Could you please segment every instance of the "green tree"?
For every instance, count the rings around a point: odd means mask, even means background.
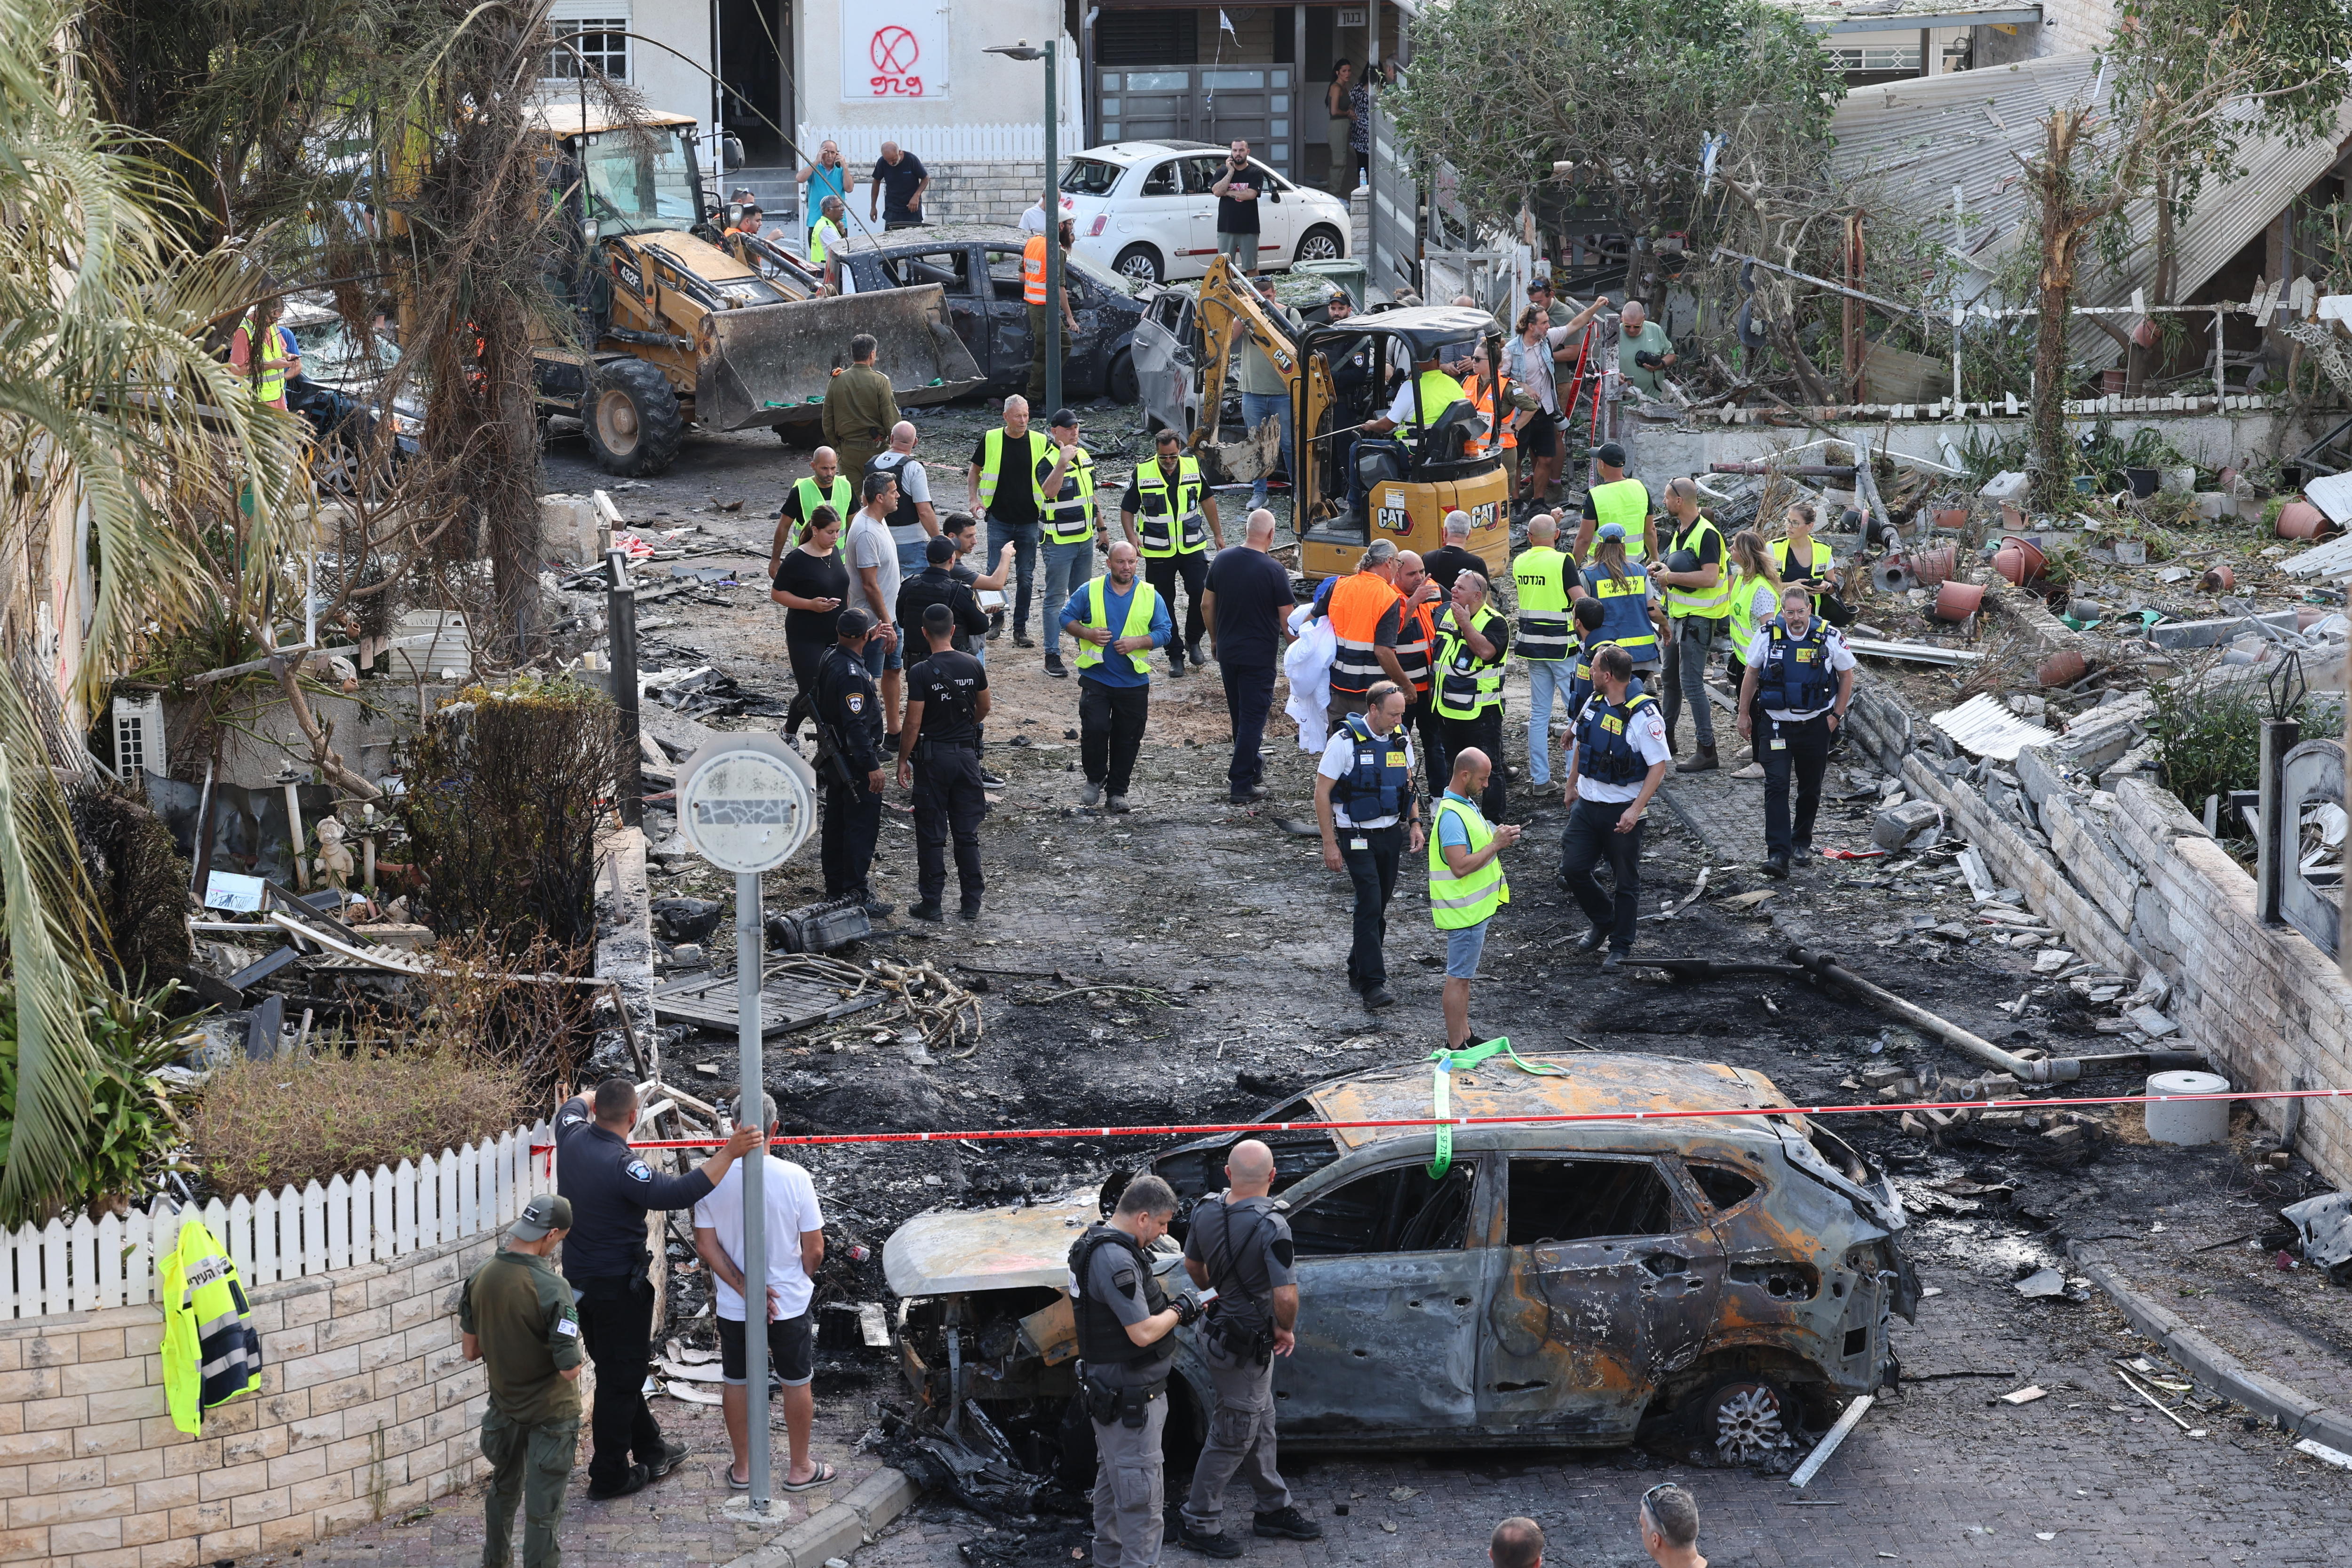
[[[1709,137],[1723,137],[1723,154],[1762,167],[1823,177],[1833,104],[1843,89],[1813,36],[1791,10],[1762,0],[1457,0],[1452,6],[1426,7],[1413,25],[1413,51],[1402,90],[1385,100],[1405,143],[1424,164],[1451,163],[1464,205],[1482,223],[1517,231],[1522,209],[1566,161],[1573,198],[1612,216],[1619,232],[1653,242],[1672,231],[1687,233],[1696,252],[1723,231],[1722,183],[1705,196],[1704,146]],[[1655,250],[1647,247],[1635,256],[1627,288],[1639,295],[1654,288]]]

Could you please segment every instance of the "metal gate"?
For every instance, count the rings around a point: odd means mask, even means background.
[[[1391,296],[1407,288],[1420,293],[1420,192],[1407,166],[1393,121],[1373,98],[1371,110],[1369,170],[1370,191],[1369,285]]]
[[[1294,175],[1289,166],[1294,99],[1294,68],[1288,65],[1243,65],[1150,66],[1098,70],[1098,106],[1103,141],[1192,141],[1216,144],[1246,138],[1255,154],[1285,176]]]

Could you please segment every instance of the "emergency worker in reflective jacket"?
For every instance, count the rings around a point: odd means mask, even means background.
[[[1741,656],[1746,667],[1739,695],[1739,728],[1765,768],[1766,874],[1785,879],[1792,858],[1809,858],[1813,852],[1811,840],[1830,747],[1852,699],[1856,661],[1838,631],[1813,615],[1813,599],[1801,579],[1783,586],[1780,616],[1758,631]],[[1758,706],[1763,710],[1764,734],[1753,733]],[[1792,773],[1798,790],[1792,820],[1789,795]]]
[[[1069,1250],[1070,1285],[1079,1350],[1079,1388],[1097,1445],[1097,1474],[1092,1495],[1095,1527],[1093,1563],[1099,1568],[1155,1568],[1162,1542],[1163,1465],[1161,1446],[1167,1413],[1166,1385],[1176,1349],[1171,1331],[1200,1318],[1202,1306],[1191,1297],[1168,1298],[1153,1272],[1150,1248],[1168,1231],[1177,1205],[1173,1190],[1159,1176],[1142,1173],[1125,1187],[1110,1221],[1091,1226]]]
[[[1203,1198],[1194,1209],[1186,1242],[1185,1268],[1195,1285],[1214,1290],[1201,1339],[1217,1402],[1182,1516],[1179,1544],[1215,1558],[1240,1557],[1243,1545],[1219,1529],[1225,1491],[1238,1471],[1256,1493],[1252,1531],[1257,1538],[1320,1540],[1323,1529],[1293,1505],[1289,1489],[1276,1469],[1272,1357],[1293,1353],[1298,1303],[1292,1237],[1280,1204],[1268,1195],[1276,1167],[1269,1146],[1253,1138],[1235,1144],[1225,1165],[1229,1189]]]
[[[1563,837],[1562,881],[1592,925],[1576,946],[1580,952],[1610,948],[1601,968],[1614,972],[1632,948],[1636,930],[1643,821],[1647,805],[1664,779],[1669,757],[1657,700],[1633,689],[1633,659],[1621,646],[1601,647],[1591,662],[1595,689],[1574,725],[1564,802],[1571,812]],[[1592,870],[1605,858],[1613,870],[1613,894],[1601,890]]]

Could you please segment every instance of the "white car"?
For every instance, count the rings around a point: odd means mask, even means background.
[[[1098,146],[1071,157],[1061,182],[1063,216],[1076,220],[1074,251],[1141,283],[1202,278],[1217,251],[1217,205],[1212,187],[1228,163],[1228,147],[1192,142],[1136,141]],[[1318,190],[1297,184],[1253,157],[1252,165],[1265,182],[1260,203],[1260,270],[1285,270],[1297,261],[1342,258],[1349,254],[1349,210],[1347,202]]]

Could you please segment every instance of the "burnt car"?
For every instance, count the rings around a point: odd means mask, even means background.
[[[1015,227],[989,225],[938,225],[852,237],[847,265],[856,292],[937,283],[944,292],[952,327],[980,367],[992,395],[1022,393],[1027,386],[1032,353],[1022,271],[1026,235]],[[1066,252],[1066,285],[1080,329],[1075,342],[1065,342],[1064,392],[1070,402],[1104,395],[1119,404],[1136,402],[1139,387],[1130,347],[1143,308],[1136,296],[1139,285],[1094,262]]]
[[[1435,1135],[1429,1128],[1318,1130],[1282,1124],[1428,1117],[1433,1086],[1427,1063],[1357,1073],[1318,1085],[1260,1116],[1296,1241],[1300,1307],[1295,1355],[1274,1363],[1278,1431],[1286,1446],[1317,1448],[1617,1446],[1656,1438],[1733,1463],[1769,1462],[1849,1400],[1897,1377],[1888,1322],[1916,1309],[1917,1284],[1900,1250],[1905,1212],[1886,1175],[1750,1070],[1636,1054],[1581,1053],[1539,1058],[1562,1071],[1540,1077],[1500,1061],[1453,1074],[1451,1112],[1465,1117],[1524,1117],[1706,1109],[1750,1113],[1715,1118],[1483,1126],[1454,1129],[1450,1162],[1433,1175]],[[1050,1435],[1076,1382],[1066,1250],[1132,1177],[1122,1171],[1098,1191],[1005,1210],[924,1213],[896,1231],[884,1250],[887,1283],[902,1297],[900,1355],[917,1396],[935,1413],[970,1402],[1003,1431]],[[1196,1449],[1213,1398],[1197,1331],[1185,1330],[1171,1379],[1170,1454]],[[1178,1238],[1193,1201],[1223,1187],[1222,1165],[1238,1133],[1181,1143],[1148,1163],[1179,1194]],[[1162,1243],[1164,1288],[1189,1289],[1173,1240]]]
[[[286,300],[280,321],[294,334],[302,369],[287,379],[287,407],[311,426],[314,437],[311,468],[315,484],[329,494],[352,495],[373,489],[385,475],[417,456],[425,410],[412,390],[394,396],[387,409],[380,387],[401,352],[387,328],[372,346],[352,334],[343,318],[326,302],[297,296]]]

